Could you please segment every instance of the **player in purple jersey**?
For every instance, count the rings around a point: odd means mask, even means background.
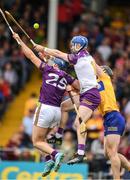
[[[79,113],[81,117],[82,121],[80,124],[79,119],[77,115],[75,123],[76,121],[77,134],[79,138],[78,151],[78,153],[77,158],[72,159],[71,163],[80,162],[81,162],[85,153],[85,145],[84,145],[86,141],[86,133],[81,133],[86,130],[85,122],[92,116],[93,112],[98,106],[100,103],[100,95],[97,88],[98,86],[96,77],[96,73],[95,62],[93,58],[89,53],[87,50],[88,42],[87,38],[83,36],[77,36],[73,37],[70,43],[71,47],[70,46],[71,54],[64,53],[58,50],[48,48],[38,45],[35,46],[35,50],[46,53],[48,55],[50,55],[61,58],[73,65],[78,79],[80,84],[80,98]]]
[[[46,161],[44,170],[43,175],[44,176],[48,175],[51,171],[54,166],[54,171],[58,171],[61,162],[64,156],[63,153],[60,153],[51,147],[46,141],[46,137],[50,128],[52,128],[58,125],[60,121],[61,117],[61,111],[60,107],[64,93],[65,93],[67,84],[69,84],[78,89],[79,87],[78,81],[73,78],[67,74],[67,73],[62,70],[65,66],[65,62],[60,59],[56,58],[54,59],[53,66],[50,66],[41,61],[24,43],[20,38],[18,34],[14,33],[13,37],[20,42],[21,47],[23,52],[27,58],[31,60],[35,66],[39,68],[42,73],[42,84],[40,92],[39,102],[40,102],[38,107],[37,108],[34,116],[33,129],[33,136],[32,134],[33,145],[43,153],[47,154],[45,158]]]

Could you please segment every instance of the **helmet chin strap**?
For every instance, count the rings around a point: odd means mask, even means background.
[[[78,52],[79,52],[83,49],[85,49],[83,48],[87,45],[86,44],[82,47],[80,48],[76,48],[76,43],[74,46],[75,51]]]

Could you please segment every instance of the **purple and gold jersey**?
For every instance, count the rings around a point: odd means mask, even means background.
[[[40,68],[40,69],[42,72],[42,84],[40,92],[39,102],[43,103],[44,104],[55,106],[59,107],[62,101],[63,96],[65,92],[67,84],[71,84],[70,85],[74,82],[75,79],[70,76],[65,72],[61,70],[57,70],[52,67],[53,66],[46,65],[43,63],[41,63]]]

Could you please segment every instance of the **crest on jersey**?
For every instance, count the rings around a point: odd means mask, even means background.
[[[98,84],[98,90],[101,91],[105,90],[105,89],[104,85],[102,81],[99,81]]]

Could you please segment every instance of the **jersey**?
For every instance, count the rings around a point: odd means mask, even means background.
[[[119,108],[118,108],[116,99],[112,83],[110,78],[106,73],[102,73],[102,74],[98,79],[98,87],[100,94],[101,98],[101,102],[98,108],[99,110],[103,116],[107,113],[113,111],[119,111]]]
[[[90,89],[97,87],[97,83],[95,70],[94,65],[95,67],[94,60],[90,54],[89,56],[89,53],[85,50],[83,50],[81,51],[77,54],[68,54],[68,59],[70,63],[74,65],[74,68],[78,79],[80,84],[80,92],[81,94],[85,92]]]
[[[40,68],[40,69],[42,72],[42,84],[40,92],[39,102],[43,103],[43,104],[55,106],[60,107],[60,105],[62,101],[63,96],[65,92],[67,84],[71,84],[70,85],[74,82],[75,79],[73,78],[65,72],[61,70],[57,70],[53,68],[53,66],[46,65],[43,63],[41,63]]]

